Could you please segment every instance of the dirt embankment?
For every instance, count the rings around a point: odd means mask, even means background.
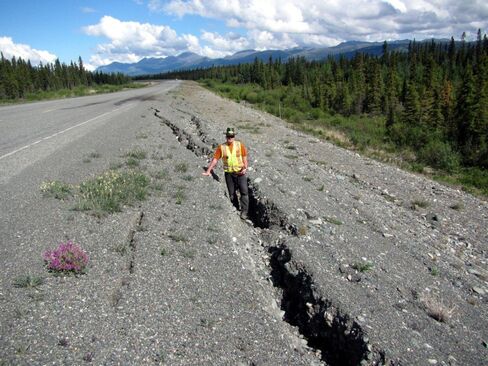
[[[487,267],[488,227],[488,204],[460,191],[366,158],[292,130],[277,118],[219,98],[192,84],[186,84],[173,102],[174,107],[189,116],[185,120],[169,122],[184,144],[199,157],[209,151],[199,146],[219,141],[226,125],[234,126],[250,150],[251,171],[249,181],[252,188],[252,218],[270,255],[270,265],[273,282],[282,292],[281,308],[286,312],[283,318],[300,329],[312,346],[321,350],[325,361],[334,364],[380,363],[409,364],[482,364],[487,361],[488,277]]]
[[[467,194],[377,162],[290,129],[282,120],[245,106],[222,99],[190,82],[168,96],[145,100],[134,145],[120,149],[142,148],[147,154],[138,168],[151,177],[151,197],[139,206],[124,208],[125,212],[100,219],[81,213],[72,213],[65,202],[50,203],[56,227],[68,237],[88,244],[92,262],[87,274],[78,278],[47,277],[41,292],[51,295],[29,301],[37,292],[2,286],[2,336],[1,359],[8,364],[81,364],[218,364],[267,365],[285,364],[374,365],[480,365],[488,363],[488,317],[488,204]],[[220,164],[216,170],[218,180],[201,176],[215,145],[222,142],[226,126],[233,126],[250,152],[251,223],[242,221],[228,200]]]

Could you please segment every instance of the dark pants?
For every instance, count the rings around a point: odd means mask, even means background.
[[[229,196],[231,201],[238,210],[239,208],[239,203],[237,193],[238,189],[240,193],[240,205],[241,213],[247,215],[248,213],[249,203],[248,188],[247,177],[244,175],[239,175],[225,172],[225,180],[228,188]]]

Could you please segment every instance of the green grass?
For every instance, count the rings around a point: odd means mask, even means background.
[[[149,178],[141,173],[132,171],[122,172],[114,171],[110,170],[95,178],[82,183],[79,188],[78,202],[75,208],[82,211],[91,211],[103,213],[111,213],[120,211],[123,205],[131,204],[136,201],[140,201],[146,198],[149,182]]]
[[[41,191],[45,197],[52,197],[58,199],[65,199],[72,195],[73,187],[69,184],[58,181],[47,181],[42,183],[41,188],[40,186]]]
[[[136,149],[131,150],[126,153],[126,157],[140,160],[145,159],[147,154],[146,153],[144,150],[136,148]]]
[[[113,85],[107,84],[103,85],[81,86],[71,89],[62,89],[54,91],[41,91],[33,93],[28,93],[25,97],[14,100],[8,99],[0,99],[0,104],[5,103],[10,104],[44,100],[68,98],[88,95],[110,93],[128,89],[141,88],[146,86],[148,84],[138,83],[127,83],[129,84],[117,85]]]
[[[131,168],[132,168],[136,167],[140,165],[140,161],[138,159],[131,157],[129,157],[126,162],[126,165]]]
[[[454,185],[462,186],[463,190],[476,195],[488,196],[488,170],[484,169],[476,168],[461,168],[455,173],[451,175],[444,174],[438,173],[434,175],[434,179],[447,184]]]
[[[28,274],[27,275],[23,275],[16,278],[13,282],[14,287],[21,288],[34,288],[39,286],[43,284],[44,282],[43,278],[39,277]]]
[[[359,272],[363,273],[372,270],[374,266],[373,264],[374,263],[362,261],[364,262],[358,262],[353,264],[352,267],[353,268]]]
[[[175,165],[175,171],[181,173],[186,173],[188,170],[188,164],[189,163],[183,162]]]
[[[186,195],[183,188],[179,188],[176,192],[174,196],[175,200],[176,200],[175,203],[179,205],[181,205],[186,198]]]
[[[438,276],[440,273],[438,268],[436,267],[431,267],[429,270],[430,274],[433,276]]]

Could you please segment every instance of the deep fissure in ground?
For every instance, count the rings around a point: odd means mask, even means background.
[[[128,237],[128,244],[130,251],[129,270],[130,275],[134,272],[135,260],[135,253],[136,249],[135,234],[137,230],[141,227],[144,214],[141,210],[138,214],[135,221],[134,227],[130,229]]]
[[[292,253],[283,242],[276,246],[268,246],[268,251],[271,256],[271,275],[274,286],[280,288],[282,292],[281,307],[285,313],[284,320],[298,328],[300,332],[307,340],[310,347],[321,352],[322,360],[333,366],[347,366],[358,365],[365,360],[381,363],[381,359],[373,361],[373,353],[371,347],[364,339],[364,334],[362,328],[346,314],[342,314],[339,310],[334,308],[331,302],[326,300],[317,293],[312,278],[304,268],[295,267],[293,272],[290,271],[292,259]],[[289,222],[287,216],[279,210],[271,200],[260,198],[258,187],[249,180],[249,218],[255,227],[270,230],[283,232],[287,235],[298,235],[297,227]],[[158,114],[159,110],[155,109],[155,116],[159,118],[172,130],[178,141],[198,157],[209,156],[211,149],[195,141],[193,137],[170,121]]]

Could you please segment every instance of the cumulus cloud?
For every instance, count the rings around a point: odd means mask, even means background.
[[[103,65],[114,61],[125,62],[135,62],[146,56],[155,57],[165,57],[169,55],[173,55],[188,50],[199,50],[199,46],[198,39],[192,35],[179,35],[170,27],[163,25],[156,25],[131,21],[121,21],[110,16],[103,16],[98,24],[87,26],[83,28],[84,32],[89,35],[108,38],[111,42],[98,45],[95,55],[90,59],[90,63],[94,65]]]
[[[474,39],[478,27],[485,31],[488,27],[488,2],[481,0],[330,0],[324,1],[308,0],[148,0],[132,0],[139,4],[145,4],[151,12],[173,15],[178,19],[190,15],[219,20],[226,24],[230,31],[223,33],[201,29],[199,34],[179,34],[169,26],[123,21],[106,15],[96,24],[83,28],[86,34],[105,37],[110,41],[98,46],[96,55],[89,62],[94,65],[102,65],[113,61],[134,62],[146,56],[163,57],[189,51],[213,58],[225,56],[244,49],[283,49],[295,47],[318,47],[333,46],[347,40],[377,41],[403,39],[448,38],[452,36],[459,38],[463,32],[468,32],[468,39]]]
[[[34,49],[30,46],[25,44],[18,44],[13,41],[11,37],[0,37],[0,50],[3,54],[5,58],[10,59],[15,56],[17,58],[21,58],[25,60],[29,60],[33,65],[37,65],[41,63],[45,64],[54,62],[56,60],[57,56],[47,51]]]
[[[481,0],[357,0],[330,0],[326,1],[306,0],[215,0],[211,1],[197,0],[174,0],[164,3],[159,0],[151,0],[151,8],[154,12],[163,10],[181,17],[190,14],[226,21],[228,26],[247,29],[249,36],[258,35],[261,39],[250,39],[249,42],[263,43],[263,34],[271,33],[275,37],[280,34],[286,34],[291,44],[305,45],[316,45],[316,42],[323,42],[322,46],[329,46],[338,40],[370,40],[383,41],[386,34],[391,39],[441,37],[459,37],[464,30],[475,35],[477,28],[487,29],[488,25],[488,2]],[[282,42],[282,46],[287,47],[288,43]],[[281,35],[282,40],[287,38]],[[313,40],[312,44],[307,43]]]

